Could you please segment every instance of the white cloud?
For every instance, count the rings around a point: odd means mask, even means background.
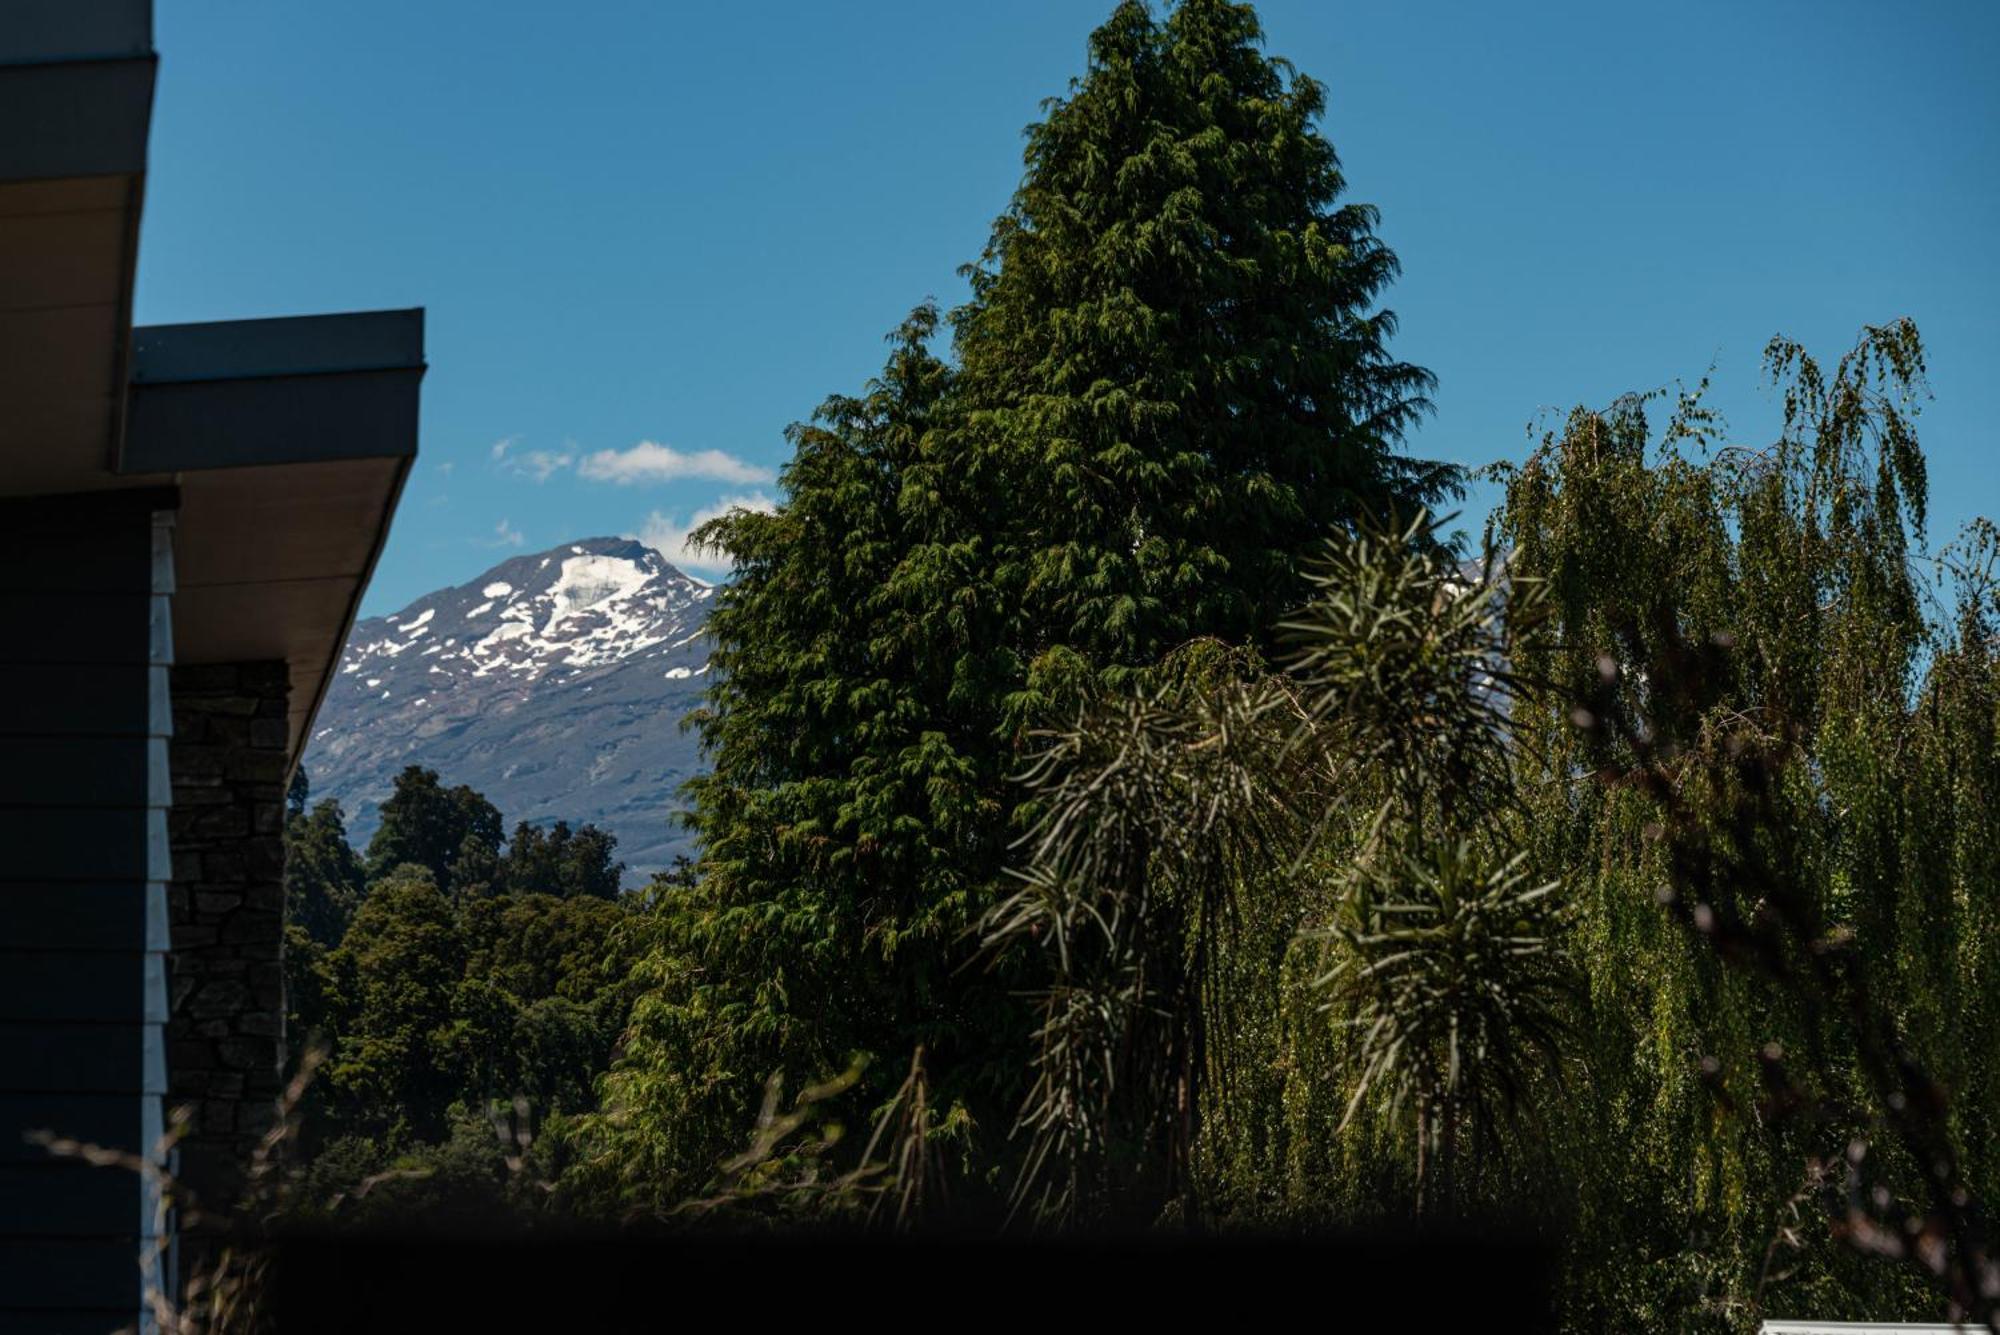
[[[653,441],[642,441],[626,450],[601,450],[584,457],[578,465],[579,477],[623,485],[693,479],[749,485],[773,480],[773,472],[719,450],[711,449],[685,453]]]
[[[495,526],[495,537],[480,541],[479,545],[491,548],[520,547],[525,543],[524,534],[512,525],[508,519],[504,518]]]
[[[494,443],[490,450],[490,459],[493,465],[514,476],[527,478],[537,483],[544,483],[557,472],[568,467],[575,461],[576,453],[572,442],[565,441],[560,451],[534,450],[518,453],[511,453],[520,440],[520,436],[509,436]]]
[[[710,506],[698,510],[683,524],[673,515],[653,510],[636,536],[637,540],[659,551],[672,563],[685,571],[727,572],[731,564],[729,556],[720,552],[696,550],[689,545],[689,534],[700,526],[733,510],[740,509],[761,513],[773,513],[777,507],[774,498],[760,492],[725,497]]]
[[[436,465],[436,472],[444,476],[449,477],[453,472],[455,468],[455,461],[447,460]]]
[[[560,453],[535,449],[515,458],[510,465],[511,471],[517,475],[530,478],[537,483],[544,483],[556,472],[571,465],[575,456],[567,450]]]

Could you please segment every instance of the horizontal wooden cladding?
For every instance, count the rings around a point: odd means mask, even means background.
[[[0,591],[0,664],[13,663],[172,663],[170,596],[147,593],[33,593]]]
[[[41,409],[64,401],[58,396],[49,396],[18,405],[18,412],[0,415],[0,455],[8,462],[0,492],[0,531],[25,544],[30,555],[43,545],[69,547],[126,530],[148,531],[162,516],[170,516],[180,503],[180,489],[169,480],[121,478],[105,472],[72,481],[68,487],[35,487],[39,455],[35,447],[36,427],[53,428],[62,419],[48,417]]]
[[[172,802],[164,738],[114,736],[104,737],[8,737],[0,729],[0,807],[165,807]]]
[[[128,1168],[57,1160],[34,1164],[0,1164],[0,1249],[8,1246],[11,1239],[26,1237],[99,1237],[131,1233],[149,1237],[157,1232],[156,1190],[139,1172]]]
[[[118,522],[92,522],[82,516],[63,525],[62,531],[48,532],[21,521],[33,519],[33,511],[8,516],[13,521],[0,528],[0,592],[115,592],[152,593],[153,537],[150,526],[123,516]]]
[[[174,734],[166,664],[0,664],[0,752],[8,747],[10,737],[169,737]]]
[[[43,1164],[52,1158],[46,1148],[25,1138],[25,1133],[37,1131],[135,1156],[152,1156],[160,1149],[164,1126],[162,1103],[158,1097],[128,1094],[53,1094],[0,1094],[0,1163]]]
[[[13,1239],[0,1246],[0,1328],[14,1335],[24,1332],[63,1332],[67,1335],[130,1329],[142,1295],[141,1248],[148,1245],[135,1236],[121,1239]],[[50,1312],[43,1325],[34,1313]]]
[[[0,1022],[57,1021],[160,1024],[167,1020],[166,957],[159,952],[71,952],[47,950],[18,951],[0,950]]]
[[[163,1095],[166,1091],[164,1039],[159,1025],[70,1022],[0,1022],[0,1094],[48,1092],[96,1094]]]
[[[0,848],[7,852],[0,866],[0,893],[9,882],[33,884],[65,881],[172,880],[165,812],[154,808],[117,809],[99,808],[0,808]]]
[[[0,883],[0,951],[42,950],[136,952],[169,948],[167,886],[160,882],[127,881],[102,883]]]
[[[9,1335],[74,1335],[96,1331],[115,1332],[125,1335],[135,1328],[131,1312],[93,1306],[88,1311],[66,1307],[60,1310],[30,1312],[0,1305],[0,1319]]]
[[[155,515],[175,510],[179,503],[179,489],[170,483],[121,480],[111,485],[53,494],[15,495],[0,497],[0,526],[11,532],[38,536],[38,540],[69,543],[90,539],[129,525],[143,531],[151,527]]]
[[[0,662],[0,756],[8,753],[17,737],[138,737],[171,735],[168,666],[140,662],[104,664]]]

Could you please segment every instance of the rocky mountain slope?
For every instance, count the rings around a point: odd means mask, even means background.
[[[699,765],[697,740],[678,726],[706,686],[708,644],[702,628],[713,589],[673,568],[657,551],[625,538],[594,538],[502,562],[467,584],[419,598],[397,613],[356,623],[303,758],[315,796],[340,799],[357,845],[371,835],[395,775],[409,763],[436,769],[446,784],[467,784],[486,795],[509,821],[595,823],[619,837],[619,855],[637,873],[664,866],[691,841],[673,818],[678,787]]]

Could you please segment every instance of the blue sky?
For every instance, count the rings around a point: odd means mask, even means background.
[[[785,425],[878,369],[884,332],[927,294],[949,303],[1020,172],[1021,130],[1082,66],[1085,36],[1112,0],[693,4],[669,0],[158,0],[161,58],[137,302],[142,323],[421,305],[429,309],[421,456],[364,611],[385,612],[513,554],[599,533],[647,533],[668,545],[690,517],[737,497],[774,496]],[[1993,451],[2000,387],[2000,3],[1773,1],[1648,6],[1272,0],[1261,5],[1272,51],[1329,85],[1328,133],[1344,158],[1353,198],[1376,203],[1406,272],[1388,298],[1403,320],[1397,351],[1440,375],[1436,414],[1410,442],[1414,452],[1475,464],[1521,455],[1537,414],[1716,371],[1714,395],[1739,440],[1768,441],[1777,409],[1756,375],[1763,342],[1781,330],[1834,357],[1865,323],[1911,314],[1928,340],[1934,399],[1919,422],[1932,463],[1934,545],[1975,514],[2000,515]]]

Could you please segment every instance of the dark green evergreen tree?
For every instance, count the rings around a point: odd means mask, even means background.
[[[328,948],[338,944],[363,896],[364,880],[363,867],[347,838],[342,810],[335,799],[322,799],[308,814],[301,810],[290,815],[285,830],[287,856],[285,874],[287,921],[301,928],[316,944]]]
[[[448,1105],[461,1087],[460,1043],[455,1040],[454,994],[463,975],[464,945],[450,902],[426,866],[406,864],[375,883],[339,946],[327,954],[322,967],[322,1002],[334,1049],[325,1077],[338,1118],[349,1128],[367,1134],[435,1140],[444,1135]]]
[[[492,877],[502,840],[503,823],[499,812],[486,798],[465,785],[446,790],[435,771],[412,764],[396,777],[392,794],[381,806],[381,823],[370,842],[366,862],[371,881],[407,863],[427,868],[439,888],[449,894],[460,889],[458,869],[464,863],[466,890]]]
[[[908,1054],[919,1043],[946,1050],[992,1032],[991,1007],[1010,1004],[989,982],[953,974],[981,881],[992,874],[1004,838],[1003,753],[996,740],[1000,700],[1019,672],[986,571],[984,525],[949,455],[949,368],[927,349],[938,315],[924,306],[894,334],[888,366],[860,397],[834,397],[790,433],[796,451],[784,474],[790,501],[774,516],[738,512],[704,534],[735,556],[739,576],[719,592],[710,621],[719,683],[699,722],[715,765],[692,785],[705,854],[701,877],[658,878],[649,892],[668,942],[641,968],[648,991],[625,1043],[630,1057],[614,1100],[641,1111],[621,1122],[619,1160],[643,1191],[671,1191],[679,1173],[704,1182],[718,1150],[736,1141],[769,1070],[840,1071],[856,1051]]]
[[[562,883],[564,896],[615,899],[620,895],[625,867],[615,856],[617,841],[615,836],[593,824],[587,823],[575,831],[568,842],[562,863]]]
[[[525,1097],[533,1117],[585,1111],[594,1105],[594,1081],[607,1067],[630,1004],[629,971],[642,937],[626,931],[633,915],[627,901],[586,893],[563,896],[532,894],[466,903],[461,915],[461,934],[467,948],[464,988],[490,989],[498,1003],[490,1033],[480,1039],[490,1056],[469,1076],[467,1094],[481,1098]]]
[[[1305,592],[1299,564],[1328,533],[1372,511],[1413,511],[1456,487],[1456,472],[1397,455],[1398,434],[1423,407],[1430,376],[1387,355],[1393,318],[1373,305],[1396,270],[1365,206],[1344,205],[1336,155],[1317,129],[1322,90],[1257,50],[1261,33],[1247,6],[1188,0],[1163,23],[1129,2],[1092,39],[1089,71],[1030,133],[1025,179],[973,272],[973,300],[953,316],[959,370],[929,351],[937,315],[924,307],[895,334],[886,370],[859,398],[835,397],[793,434],[782,509],[721,519],[702,534],[737,563],[710,620],[717,677],[701,726],[714,770],[690,785],[704,857],[700,884],[672,898],[668,946],[651,960],[605,1129],[641,1190],[669,1190],[677,1172],[705,1173],[718,1147],[734,1142],[768,1071],[838,1072],[854,1051],[875,1055],[882,1096],[922,1046],[941,1107],[959,1107],[1001,1144],[1021,1094],[1032,1014],[1019,995],[1032,979],[969,966],[968,930],[992,901],[1022,795],[1008,783],[1022,729],[1072,710],[1078,690],[1131,675],[1198,635],[1255,640]]]
[[[1388,354],[1394,315],[1374,305],[1398,270],[1395,256],[1374,236],[1375,209],[1342,200],[1346,185],[1333,147],[1317,128],[1326,103],[1323,87],[1260,51],[1262,32],[1252,7],[1220,0],[1183,0],[1162,23],[1139,0],[1126,0],[1090,39],[1090,69],[1029,133],[1025,177],[971,274],[974,298],[953,317],[971,428],[967,466],[993,477],[1010,513],[1002,582],[1022,598],[1024,649],[1070,649],[1095,666],[1146,666],[1193,636],[1256,640],[1305,597],[1299,557],[1364,514],[1406,516],[1457,490],[1457,470],[1399,456],[1399,435],[1425,407],[1431,375]]]
[[[624,865],[615,859],[616,837],[590,823],[573,830],[567,821],[559,820],[546,830],[526,822],[517,823],[498,874],[510,893],[615,898],[619,895]]]

